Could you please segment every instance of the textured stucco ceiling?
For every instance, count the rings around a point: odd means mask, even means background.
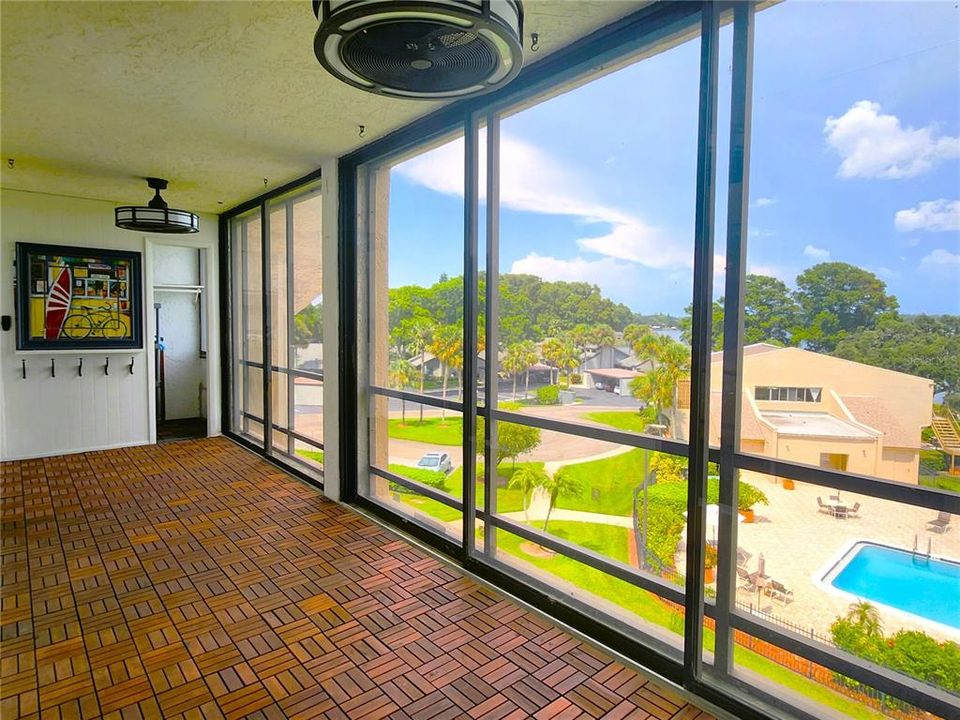
[[[145,202],[151,194],[141,178],[160,175],[172,183],[165,195],[172,206],[215,213],[263,192],[265,185],[272,188],[315,169],[323,159],[339,156],[436,108],[437,103],[381,98],[336,82],[322,70],[311,51],[316,22],[308,0],[269,2],[0,2],[2,33],[2,106],[0,186],[121,202]],[[530,32],[539,32],[542,50],[526,57],[530,63],[646,3],[633,0],[529,0],[525,3],[527,45]],[[357,137],[360,123],[367,127],[365,139]]]

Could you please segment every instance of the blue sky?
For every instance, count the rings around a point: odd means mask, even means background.
[[[903,312],[960,313],[960,11],[951,3],[787,3],[763,11],[757,17],[748,253],[748,270],[779,277],[790,285],[801,270],[824,260],[846,261],[877,273],[900,300]],[[502,120],[501,272],[528,272],[552,280],[587,280],[639,312],[682,312],[692,293],[693,215],[697,128],[699,40],[693,40]],[[454,141],[397,166],[392,174],[390,218],[390,285],[431,284],[442,274],[462,273],[462,141]],[[717,250],[722,254],[730,77],[730,27],[722,33]]]

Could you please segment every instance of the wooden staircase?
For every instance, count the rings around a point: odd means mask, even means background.
[[[960,455],[960,434],[958,434],[957,429],[952,417],[946,417],[934,415],[932,419],[931,426],[943,452],[948,453],[951,457],[951,473],[955,473],[957,469],[955,458]]]

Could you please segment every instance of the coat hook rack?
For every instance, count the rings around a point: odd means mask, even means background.
[[[51,377],[54,378],[56,377],[55,362],[55,358],[51,358]]]
[[[134,372],[134,365],[135,357],[131,355],[131,358],[129,366],[129,373],[132,375]]]
[[[83,373],[83,358],[81,357],[79,358],[78,371],[78,376],[82,377]]]
[[[105,360],[104,371],[105,375],[109,375],[109,361],[110,359],[108,355]]]
[[[22,359],[22,379],[26,379],[27,375],[26,368],[26,363],[25,359]]]

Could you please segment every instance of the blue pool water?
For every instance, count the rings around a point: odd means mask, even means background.
[[[860,597],[914,614],[935,622],[960,629],[960,563],[922,558],[915,559],[910,552],[867,543],[863,543],[853,551],[853,555],[832,581],[835,587]]]

